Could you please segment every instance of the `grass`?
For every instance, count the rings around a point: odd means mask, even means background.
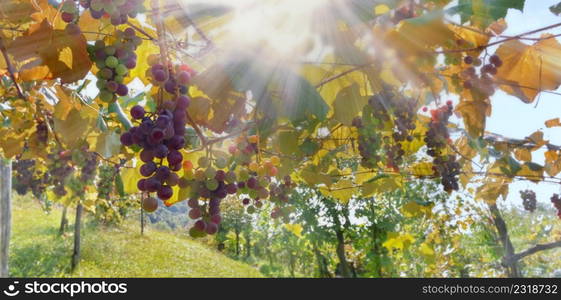
[[[14,277],[263,277],[258,270],[246,264],[230,259],[216,250],[189,238],[171,233],[154,230],[148,230],[143,236],[139,234],[138,224],[126,224],[120,227],[110,227],[82,225],[82,250],[80,266],[73,274],[70,270],[70,258],[73,246],[72,225],[64,236],[57,236],[61,213],[60,209],[55,209],[47,215],[37,204],[18,200],[13,208],[12,222],[13,226],[10,247],[10,275]],[[73,223],[72,216],[69,224]]]

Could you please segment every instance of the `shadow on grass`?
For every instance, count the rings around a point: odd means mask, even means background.
[[[68,244],[63,238],[55,236],[58,232],[54,231],[51,238],[45,237],[38,243],[17,247],[11,250],[10,265],[11,276],[16,277],[52,277],[63,276],[69,273],[70,256],[72,251]]]

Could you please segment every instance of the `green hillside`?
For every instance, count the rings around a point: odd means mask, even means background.
[[[16,277],[182,277],[262,277],[260,273],[251,266],[235,261],[208,247],[187,237],[178,236],[168,232],[150,230],[142,237],[138,231],[138,224],[125,225],[119,228],[105,228],[101,226],[83,226],[82,245],[82,258],[79,269],[72,274],[69,269],[72,243],[71,225],[66,236],[57,236],[61,213],[59,209],[55,209],[49,214],[44,213],[38,205],[16,201],[13,211],[13,225],[10,249],[10,275]],[[70,223],[74,223],[71,216]]]

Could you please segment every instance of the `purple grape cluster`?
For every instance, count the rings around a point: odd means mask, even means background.
[[[190,230],[190,235],[193,237],[199,237],[205,234],[209,234],[211,235],[216,233],[222,220],[220,213],[220,203],[222,199],[217,197],[213,198],[201,205],[198,197],[193,197],[188,200],[188,205],[190,208],[189,213],[189,217],[194,220],[198,220],[194,224],[194,226]]]
[[[136,34],[134,29],[128,28],[123,31],[117,30],[115,33],[116,41],[108,46],[103,40],[99,40],[93,45],[88,45],[88,51],[92,60],[96,65],[99,70],[96,74],[97,80],[96,84],[99,90],[99,98],[104,102],[109,103],[115,101],[118,96],[124,96],[128,94],[128,87],[124,83],[125,77],[129,74],[129,70],[136,68],[137,58],[135,51],[142,41]]]
[[[48,167],[49,171],[48,172],[49,184],[53,186],[53,191],[57,196],[62,197],[67,194],[66,185],[66,179],[74,172],[74,168],[71,163],[72,161],[72,156],[70,150],[66,150],[56,153],[48,154],[47,159],[52,163]]]
[[[42,121],[38,121],[35,127],[36,131],[36,136],[38,141],[42,144],[46,144],[48,141],[48,129],[47,125],[44,121],[40,120]]]
[[[93,182],[94,178],[95,178],[98,164],[98,156],[93,152],[85,151],[84,154],[84,161],[80,171],[80,181],[85,184]]]
[[[170,64],[165,64],[160,61],[160,56],[153,54],[148,57],[148,62],[150,66],[146,73],[147,77],[151,78],[154,85],[162,87],[167,93],[175,95],[176,94],[187,94],[188,90],[187,87],[195,73],[190,67],[184,64],[179,64],[174,66]]]
[[[143,5],[144,0],[80,0],[81,6],[90,10],[91,16],[95,19],[99,19],[106,14],[110,15],[111,24],[116,26],[119,25],[126,24],[129,18],[135,18],[138,14],[147,11]],[[75,2],[70,0],[68,1]]]
[[[186,110],[190,101],[188,97],[183,95],[175,98],[175,101],[167,101],[157,113],[147,114],[142,106],[136,105],[130,111],[132,117],[139,124],[121,135],[121,143],[126,146],[131,146],[135,145],[141,148],[140,157],[143,163],[139,171],[144,178],[139,180],[137,184],[139,190],[150,193],[157,193],[158,198],[164,201],[170,199],[173,195],[172,187],[179,183],[178,171],[182,169],[183,156],[180,151],[185,145],[185,128],[187,121]]]
[[[560,198],[559,194],[553,194],[551,198],[550,199],[552,203],[557,210],[557,215],[561,220],[561,196]]]

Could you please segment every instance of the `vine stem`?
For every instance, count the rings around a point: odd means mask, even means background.
[[[542,31],[552,29],[561,26],[561,23],[558,23],[550,25],[530,31],[513,36],[507,37],[500,40],[483,45],[475,47],[462,49],[454,49],[435,51],[434,53],[438,54],[453,53],[462,52],[479,51],[495,45],[496,45],[512,40],[516,40],[528,35],[534,34]],[[547,37],[542,39],[548,39],[552,37]],[[542,40],[541,38],[536,40]]]
[[[5,60],[9,75],[15,86],[19,97],[23,99],[26,99],[19,84],[18,83],[15,76],[15,70],[9,58],[6,47],[5,47],[3,39],[0,36],[0,50]]]
[[[130,22],[129,20],[126,24],[132,27],[135,30],[139,32],[145,36],[148,40],[158,42],[158,40],[154,37],[147,33],[146,31]]]
[[[324,85],[330,82],[338,79],[353,72],[357,71],[372,65],[373,63],[369,63],[367,64],[359,65],[350,69],[340,73],[327,78],[323,80],[315,86],[317,88],[315,89],[320,88]]]

